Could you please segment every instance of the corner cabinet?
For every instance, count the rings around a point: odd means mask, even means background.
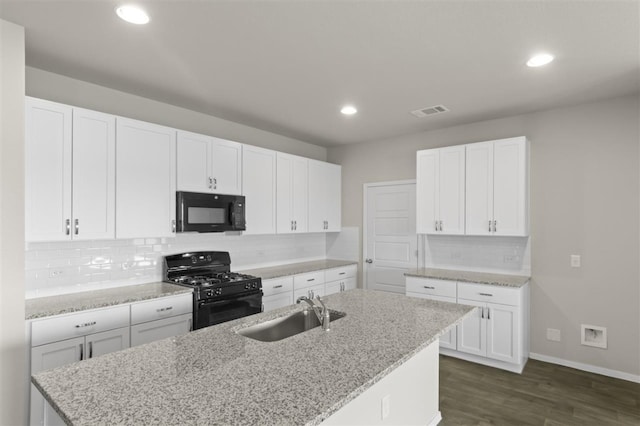
[[[418,233],[429,234],[464,234],[465,182],[465,146],[454,146],[454,147],[417,151],[416,214],[416,228]]]
[[[276,188],[277,234],[308,232],[308,200],[309,196],[307,187],[308,183],[308,165],[309,159],[279,152],[277,154]]]
[[[27,241],[54,241],[100,239],[113,239],[115,235],[115,117],[97,112],[27,97],[26,101],[25,186],[25,237]]]
[[[467,145],[466,162],[466,235],[476,235],[527,236],[528,232],[528,143],[525,137],[512,138]]]
[[[309,160],[309,171],[308,192],[309,196],[308,205],[308,226],[309,232],[341,232],[341,166],[329,163],[313,160]]]
[[[245,145],[243,145],[242,162],[242,171],[243,193],[246,199],[246,209],[245,213],[246,223],[246,229],[245,234],[276,234],[276,151]]]
[[[117,176],[116,193],[116,237],[122,238],[169,237],[174,236],[176,231],[175,213],[176,169],[176,131],[170,128],[144,122],[117,117],[117,127],[116,172]]]
[[[217,138],[184,131],[177,131],[177,190],[195,192],[240,195],[242,191],[242,144],[235,142]]]

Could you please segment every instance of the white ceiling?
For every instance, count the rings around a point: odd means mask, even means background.
[[[376,1],[138,1],[149,13],[152,21],[146,26],[127,25],[113,13],[118,1],[14,1],[0,0],[0,18],[25,26],[27,65],[187,108],[325,146],[366,141],[638,92],[640,71],[640,3],[636,1]],[[541,51],[553,52],[557,59],[547,67],[535,69],[523,66],[530,54]],[[421,120],[409,114],[411,110],[443,103],[451,112]],[[351,118],[340,115],[339,107],[348,102],[355,104],[360,112]]]

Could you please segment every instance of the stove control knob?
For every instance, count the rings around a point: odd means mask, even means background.
[[[212,258],[211,255],[207,255],[206,260],[209,262],[211,262]]]
[[[248,283],[246,284],[245,285],[245,289],[249,289],[250,288],[250,284]]]
[[[193,264],[197,263],[197,259],[196,256],[191,256],[191,261]]]
[[[256,289],[257,287],[257,283],[252,283],[252,285],[251,285],[253,289]]]
[[[222,291],[219,287],[218,289],[215,290],[215,295],[221,295]]]
[[[207,290],[206,292],[206,296],[209,297],[213,296],[213,292],[211,290]]]

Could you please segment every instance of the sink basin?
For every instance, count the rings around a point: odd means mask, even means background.
[[[286,338],[312,329],[321,325],[316,315],[313,311],[298,311],[287,316],[278,318],[254,325],[237,331],[238,334],[257,340],[265,342],[271,342],[281,340]],[[341,312],[329,310],[330,316],[330,323],[347,315]]]

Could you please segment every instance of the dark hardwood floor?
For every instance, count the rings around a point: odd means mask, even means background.
[[[484,366],[445,356],[440,356],[440,408],[443,419],[440,426],[469,425],[538,425],[542,426],[579,425],[631,425],[640,426],[640,384],[608,377],[534,360],[529,360],[522,375]]]

